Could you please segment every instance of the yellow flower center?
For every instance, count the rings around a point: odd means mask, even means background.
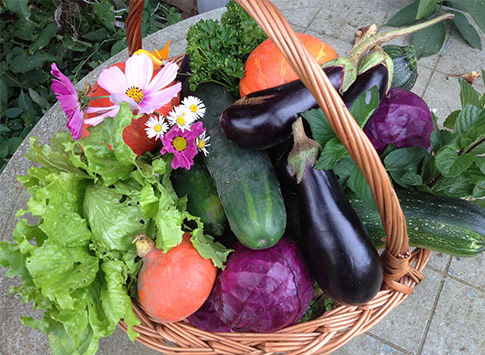
[[[180,137],[176,137],[172,142],[173,147],[178,151],[180,152],[184,150],[187,146],[187,142],[185,138],[178,136]]]
[[[179,116],[176,120],[177,123],[182,126],[185,124],[185,120],[183,116]]]
[[[162,131],[162,126],[160,124],[156,124],[153,128],[156,132],[158,132]]]
[[[133,99],[136,103],[140,103],[143,100],[144,96],[143,91],[139,88],[134,86],[129,88],[125,91],[125,93],[126,95]]]
[[[196,112],[198,111],[198,106],[194,104],[193,103],[190,107],[190,110],[195,113]]]
[[[204,148],[206,144],[204,140],[200,139],[197,145],[197,146],[199,149],[203,149]]]

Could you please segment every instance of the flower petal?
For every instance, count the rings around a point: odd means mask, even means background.
[[[69,130],[74,140],[76,140],[80,139],[82,134],[83,120],[83,115],[80,109],[77,109],[73,114],[69,120],[67,121],[66,126]]]
[[[178,69],[179,69],[178,65],[172,62],[167,62],[164,66],[155,76],[151,81],[144,92],[146,96],[153,92],[161,89],[165,87],[171,83],[175,78],[177,74]]]
[[[172,98],[176,97],[181,88],[181,84],[178,83],[174,85],[146,96],[138,105],[140,109],[140,113],[152,113],[156,109],[160,108],[167,104]]]
[[[104,116],[100,115],[102,116],[97,116],[89,119],[85,119],[84,122],[85,123],[92,126],[96,126],[104,121],[104,117],[110,117],[106,115]]]
[[[125,72],[126,78],[130,87],[133,86],[137,87],[142,90],[146,89],[152,77],[153,73],[153,64],[149,56],[145,53],[141,53],[132,55],[126,62]]]
[[[125,75],[120,68],[114,66],[111,67],[103,70],[100,74],[98,80],[98,85],[109,92],[110,94],[115,93],[124,93],[129,86],[128,82]]]
[[[121,102],[125,102],[129,104],[131,110],[136,110],[138,109],[138,105],[133,98],[130,97],[123,93],[114,93],[110,95],[110,100],[118,106]]]
[[[56,64],[57,63],[52,63],[51,66],[51,75],[52,75],[57,78],[59,83],[60,83],[67,89],[70,94],[77,94],[76,90],[74,86],[67,76],[64,75],[58,68]],[[54,91],[53,89],[54,93],[57,93]]]

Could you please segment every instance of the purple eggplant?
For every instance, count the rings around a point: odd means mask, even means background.
[[[318,155],[312,154],[316,143],[305,136],[300,118],[293,126],[295,141],[294,149],[290,152],[284,178],[293,183],[298,199],[300,218],[302,246],[308,263],[320,288],[328,295],[341,304],[354,305],[364,304],[372,299],[381,288],[383,273],[382,266],[379,256],[370,239],[364,226],[346,198],[335,175],[331,171],[314,169],[314,163]],[[311,144],[302,144],[305,140]]]
[[[228,139],[243,147],[260,150],[276,146],[291,135],[291,125],[301,113],[318,106],[317,102],[313,96],[299,79],[289,83],[249,94],[232,104],[221,116],[220,123],[222,129]],[[344,72],[342,67],[328,67],[323,69],[334,86],[337,90],[342,85]]]
[[[342,97],[345,104],[349,109],[357,98],[362,94],[375,86],[377,87],[379,93],[379,97],[382,98],[386,93],[388,88],[389,76],[389,71],[387,67],[383,64],[379,64],[374,67],[370,69],[359,75],[356,80],[343,95]]]

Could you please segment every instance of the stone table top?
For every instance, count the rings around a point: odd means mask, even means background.
[[[372,329],[351,341],[334,353],[341,354],[453,354],[459,353],[485,354],[485,301],[484,254],[470,259],[453,257],[433,252],[431,258],[424,271],[425,279],[405,301]],[[413,1],[409,0],[398,1],[376,0],[358,1],[354,0],[274,0],[296,31],[309,33],[327,42],[341,55],[345,54],[351,47],[355,30],[373,23],[381,27],[398,10]],[[450,112],[460,108],[459,89],[458,81],[448,75],[485,69],[485,51],[471,49],[460,37],[448,34],[443,48],[439,54],[419,60],[418,67],[419,76],[413,91],[423,97],[442,122]],[[31,164],[23,157],[27,149],[29,136],[37,136],[43,144],[59,130],[65,130],[66,119],[57,103],[41,119],[18,149],[0,177],[0,226],[1,240],[10,240],[16,221],[15,212],[24,207],[28,199],[27,192],[15,177],[25,174]],[[0,353],[6,355],[49,354],[48,338],[39,331],[22,326],[19,318],[26,315],[40,318],[41,312],[33,310],[31,304],[23,304],[17,295],[7,295],[10,287],[18,284],[19,280],[7,278],[4,269],[0,267]],[[224,9],[218,9],[183,21],[159,31],[143,40],[143,47],[150,50],[161,46],[171,39],[171,55],[182,54],[186,46],[185,37],[188,28],[200,19],[219,18]],[[124,333],[118,329],[109,337],[101,340],[98,354],[156,354],[138,343],[132,344]],[[102,69],[114,63],[127,60],[126,49],[112,58],[81,80],[77,85],[82,88],[86,83],[93,84]],[[483,85],[477,81],[475,85],[480,92],[484,91]],[[393,42],[399,44],[410,40],[402,39]],[[485,39],[481,32],[482,43]]]

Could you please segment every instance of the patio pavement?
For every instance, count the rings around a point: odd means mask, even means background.
[[[334,353],[341,354],[485,354],[485,280],[483,276],[485,259],[485,254],[469,259],[434,253],[424,271],[425,279],[404,302],[367,333],[356,338]],[[394,13],[412,1],[369,0],[365,1],[347,0],[275,0],[274,2],[283,12],[296,31],[312,34],[330,44],[341,56],[350,49],[355,30],[373,23],[382,26]],[[445,45],[439,54],[420,60],[418,67],[419,77],[413,91],[423,97],[442,122],[450,112],[460,108],[459,85],[455,78],[448,78],[448,74],[457,74],[485,68],[485,51],[472,50],[460,37],[448,35]],[[0,267],[0,353],[7,355],[49,354],[47,337],[41,332],[22,326],[19,318],[27,314],[38,318],[42,313],[32,310],[31,304],[22,304],[18,297],[7,295],[10,287],[18,284],[18,280],[6,278],[4,269]],[[31,163],[23,157],[27,148],[27,136],[0,177],[0,230],[1,240],[11,240],[11,234],[16,222],[15,212],[24,207],[28,199],[27,193],[15,177],[25,174]],[[186,20],[166,28],[144,39],[144,49],[154,49],[171,39],[171,55],[183,53],[186,43],[184,38],[189,27],[200,19],[219,18],[222,12],[218,9]],[[132,344],[121,330],[117,330],[113,335],[101,341],[98,354],[156,354],[138,343]],[[28,136],[39,136],[40,143],[44,143],[59,130],[64,130],[65,119],[57,103],[44,116]],[[127,52],[123,51],[95,70],[77,84],[81,88],[87,83],[92,83],[102,69],[109,65],[127,59]],[[482,93],[485,89],[480,80],[473,85]],[[402,39],[392,42],[400,45],[410,39]],[[482,33],[482,42],[485,46],[485,39]]]

